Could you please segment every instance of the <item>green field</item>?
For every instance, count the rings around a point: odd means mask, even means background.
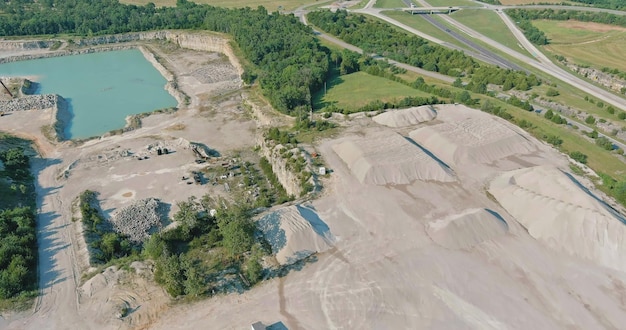
[[[530,55],[524,48],[519,45],[517,40],[497,14],[495,12],[488,10],[481,10],[463,9],[452,14],[451,17],[470,28],[508,47],[525,55]]]
[[[258,0],[254,1],[238,0],[194,0],[193,2],[200,4],[207,4],[218,7],[237,8],[249,7],[254,8],[261,6],[265,7],[269,11],[276,11],[280,5],[283,10],[292,10],[303,5],[311,3],[309,0]],[[157,7],[166,6],[175,6],[177,0],[119,0],[123,3],[138,5],[144,5],[150,2],[154,3]]]
[[[370,75],[364,72],[357,72],[352,74],[336,76],[327,82],[327,91],[325,96],[323,90],[314,96],[314,105],[316,109],[320,109],[327,105],[334,104],[339,108],[354,109],[361,107],[373,101],[379,100],[384,102],[396,99],[401,99],[408,96],[431,96],[430,94],[419,91],[399,83],[380,77]]]
[[[374,6],[376,8],[403,8],[408,6],[401,0],[377,0]]]
[[[568,60],[580,65],[589,66],[600,69],[603,67],[615,68],[626,72],[626,61],[624,61],[624,55],[626,52],[626,29],[615,26],[593,23],[570,21],[560,21],[538,20],[532,23],[547,35],[550,41],[549,45],[543,46],[546,50],[554,54],[565,56]]]

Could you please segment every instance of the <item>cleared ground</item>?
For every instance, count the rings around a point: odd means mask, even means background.
[[[536,27],[545,32],[551,42],[544,48],[555,54],[561,55],[580,65],[586,65],[598,68],[606,67],[618,69],[622,71],[626,71],[626,61],[623,60],[623,56],[626,52],[626,28],[615,26],[590,22],[537,20],[532,22]]]
[[[355,109],[365,105],[373,101],[391,101],[395,99],[401,99],[408,96],[421,96],[428,97],[430,94],[419,91],[399,83],[391,81],[387,79],[370,75],[364,72],[357,72],[351,74],[333,77],[327,84],[325,96],[323,90],[315,96],[315,107],[319,109],[327,105],[335,104],[338,108]]]
[[[621,273],[568,254],[532,237],[512,216],[484,191],[493,178],[504,172],[521,168],[530,168],[540,164],[567,170],[567,161],[549,148],[526,135],[538,149],[533,155],[517,155],[488,164],[461,166],[456,172],[460,181],[451,183],[416,181],[409,184],[382,186],[360,182],[351,169],[333,149],[339,140],[334,139],[323,142],[318,149],[333,172],[326,183],[327,195],[313,202],[313,207],[336,238],[335,246],[299,270],[281,278],[271,279],[244,295],[231,295],[169,310],[153,329],[180,329],[201,327],[209,322],[214,328],[241,328],[259,320],[265,325],[280,323],[289,329],[338,328],[403,329],[563,328],[567,327],[596,328],[616,327],[626,319],[623,309],[626,292],[621,287],[625,285]],[[370,118],[354,115],[343,137],[349,140],[372,136],[391,129],[374,125]],[[477,111],[452,106],[438,109],[438,114],[448,110],[455,116],[466,115],[470,120]],[[524,208],[540,211],[543,205],[541,201],[524,201]],[[584,306],[602,306],[602,314],[589,309]],[[590,238],[586,243],[598,247],[600,240]],[[443,150],[427,150],[436,156]],[[557,185],[545,189],[559,190]],[[579,187],[577,194],[585,194]]]

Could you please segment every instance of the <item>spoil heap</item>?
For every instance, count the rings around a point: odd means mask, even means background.
[[[593,261],[610,268],[626,271],[626,230],[625,219],[603,202],[589,192],[570,176],[553,167],[542,166],[511,171],[503,174],[492,181],[489,191],[507,211],[519,221],[528,231],[531,236],[546,243],[552,248]]]
[[[378,115],[372,118],[376,123],[390,127],[397,128],[416,125],[425,122],[430,121],[436,118],[437,114],[432,105],[428,105],[426,106],[415,107],[411,108],[398,110],[390,110],[384,113]]]
[[[334,238],[329,228],[323,220],[321,220],[313,208],[299,205],[282,208],[275,212],[266,215],[258,220],[258,226],[271,246],[278,262],[282,265],[288,265],[307,257],[312,254],[325,251],[331,248],[334,242]]]
[[[434,159],[424,150],[395,132],[381,132],[365,138],[354,138],[337,144],[332,147],[335,152],[346,164],[353,174],[361,183],[378,185],[393,184],[408,184],[416,180],[448,182],[456,181],[452,171]]]
[[[461,166],[471,163],[485,164],[514,155],[527,154],[537,150],[536,146],[523,135],[509,127],[499,120],[473,110],[477,113],[468,113],[468,117],[452,118],[445,118],[443,123],[437,125],[419,128],[411,132],[410,137],[426,148],[433,151],[441,160],[448,164]],[[461,114],[469,111],[460,111]],[[442,117],[442,111],[438,117]],[[449,112],[454,110],[445,110]]]

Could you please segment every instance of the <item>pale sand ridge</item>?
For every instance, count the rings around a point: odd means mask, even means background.
[[[439,111],[438,118],[446,121],[432,126],[422,127],[410,132],[409,136],[418,143],[428,149],[433,150],[440,159],[450,165],[462,166],[471,163],[485,164],[514,155],[527,154],[536,151],[537,147],[515,129],[503,123],[495,117],[487,115],[476,110],[470,109],[463,106],[456,109]]]
[[[437,114],[432,105],[428,105],[426,106],[414,107],[406,109],[394,110],[389,110],[372,118],[376,123],[394,128],[399,127],[413,126],[421,123],[430,121],[436,118]]]
[[[491,183],[489,192],[495,196],[503,207],[523,225],[533,237],[558,250],[593,261],[610,268],[626,271],[626,229],[623,216],[617,214],[604,203],[591,196],[569,177],[558,169],[543,166],[522,169],[505,173]]]
[[[353,175],[362,183],[381,185],[390,184],[408,184],[415,180],[450,182],[455,181],[452,171],[435,160],[423,150],[395,132],[383,132],[373,134],[365,138],[355,137],[334,145],[333,149],[351,170]]]

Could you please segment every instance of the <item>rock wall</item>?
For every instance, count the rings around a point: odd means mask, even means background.
[[[210,52],[217,52],[225,54],[229,59],[230,63],[235,67],[239,75],[243,74],[243,69],[234,53],[227,37],[206,33],[167,30],[163,31],[157,31],[130,33],[104,36],[82,39],[75,42],[79,46],[94,46],[99,45],[137,41],[158,40],[167,40],[183,48],[194,50]]]
[[[626,88],[626,81],[615,76],[609,73],[603,72],[599,70],[592,68],[587,68],[578,66],[572,63],[566,63],[567,67],[573,71],[606,87],[618,92],[621,92],[622,88]]]
[[[297,174],[287,169],[287,159],[283,158],[280,153],[280,149],[284,146],[280,145],[275,145],[271,142],[266,142],[263,137],[259,137],[258,141],[261,153],[268,161],[271,165],[273,171],[284,188],[288,195],[292,195],[296,197],[299,197],[302,191]]]
[[[54,41],[10,41],[0,40],[0,49],[7,50],[26,50],[47,49],[53,45]]]

